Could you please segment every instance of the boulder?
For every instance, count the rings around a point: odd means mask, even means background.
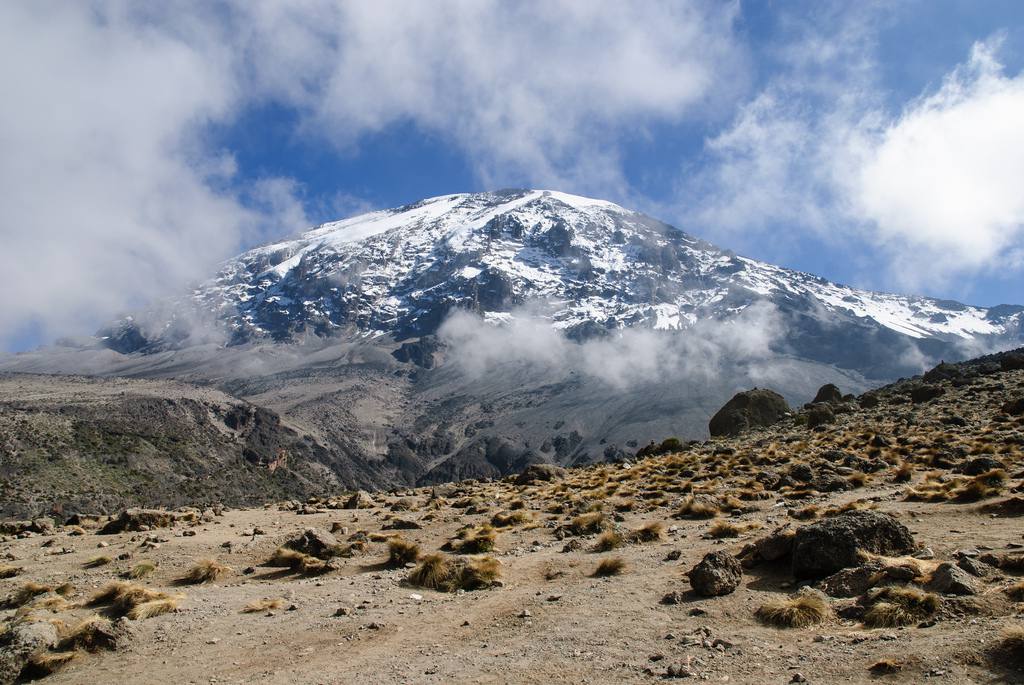
[[[567,474],[566,469],[552,464],[537,463],[531,464],[517,476],[515,481],[517,485],[527,485],[539,482],[548,482],[563,479]]]
[[[1010,400],[1001,407],[1002,411],[1008,414],[1017,416],[1018,415],[1024,415],[1024,396]]]
[[[951,380],[961,378],[963,374],[958,366],[946,362],[942,362],[924,374],[922,379],[927,383],[934,383],[946,380]]]
[[[153,509],[130,508],[122,512],[116,517],[107,522],[97,533],[102,535],[126,532],[136,532],[171,526],[178,518],[175,513],[163,510]]]
[[[843,395],[837,386],[833,384],[826,384],[819,389],[815,397],[812,401],[812,404],[824,403],[829,404],[839,404],[843,402]]]
[[[694,592],[699,595],[709,597],[729,594],[736,590],[742,580],[742,569],[736,558],[722,551],[716,551],[708,554],[687,574]]]
[[[1006,353],[1001,357],[1000,362],[1001,369],[1004,371],[1019,370],[1024,370],[1024,353],[1015,351]]]
[[[30,621],[20,620],[10,625],[7,630],[0,632],[0,685],[11,685],[16,682],[31,657],[38,652],[48,649],[56,645],[58,638],[56,626],[46,621]]]
[[[805,413],[807,428],[815,428],[822,425],[830,424],[835,422],[835,415],[832,407],[828,404],[813,404]]]
[[[944,388],[936,385],[924,384],[913,388],[911,391],[911,399],[914,404],[918,404],[927,402],[946,393]]]
[[[325,560],[332,558],[339,552],[340,545],[333,535],[323,530],[311,527],[306,529],[301,535],[286,542],[284,546],[290,549]]]
[[[377,507],[376,503],[366,491],[358,490],[348,499],[344,505],[344,509],[367,509]]]
[[[786,558],[791,554],[795,530],[787,524],[776,529],[766,536],[746,546],[741,554],[741,564],[749,568],[763,562],[775,562]]]
[[[976,582],[969,573],[952,563],[946,562],[937,567],[933,573],[930,581],[927,586],[929,590],[943,594],[964,595],[974,595],[978,593]]]
[[[984,456],[980,456],[966,462],[960,469],[960,472],[969,476],[976,476],[995,469],[1000,469],[1004,467],[1003,463],[991,457]]]
[[[858,567],[843,569],[820,581],[816,586],[827,595],[837,598],[846,598],[855,597],[863,594],[873,587],[886,576],[884,568],[879,564],[868,564]]]
[[[774,391],[758,388],[738,393],[713,416],[709,423],[710,436],[735,436],[753,428],[770,426],[778,422],[791,413],[790,408],[783,397]]]
[[[831,575],[845,568],[854,567],[861,565],[860,551],[886,555],[899,555],[911,553],[915,548],[915,542],[909,530],[892,516],[868,510],[859,510],[844,513],[798,529],[793,541],[792,562],[792,573],[797,579],[820,578]]]
[[[876,408],[880,403],[880,399],[877,393],[870,392],[862,395],[858,398],[859,407],[866,409]]]

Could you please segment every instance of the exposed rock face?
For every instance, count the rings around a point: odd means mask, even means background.
[[[530,464],[523,472],[519,474],[516,480],[516,484],[521,485],[532,484],[538,482],[547,482],[564,478],[567,473],[566,469],[550,464]]]
[[[770,426],[779,421],[792,411],[783,397],[772,390],[755,388],[751,390],[738,393],[713,416],[709,424],[709,431],[712,436],[735,436],[752,428]]]
[[[33,654],[54,646],[58,639],[56,627],[51,623],[44,621],[18,621],[11,625],[8,630],[0,633],[0,685],[12,685],[18,680],[19,676]]]
[[[436,354],[441,351],[442,345],[435,336],[422,336],[418,341],[404,343],[391,354],[395,359],[404,363],[411,363],[425,369],[435,368],[436,362]]]
[[[822,403],[833,404],[838,404],[843,401],[843,397],[839,388],[835,385],[830,383],[823,386],[819,389],[815,397],[812,401],[812,404]]]
[[[792,552],[795,530],[787,525],[778,528],[768,535],[748,545],[742,553],[743,564],[749,567],[761,562],[772,562],[781,560],[789,556]]]
[[[360,490],[352,495],[346,502],[343,508],[348,509],[359,509],[374,508],[376,503],[369,494],[364,491]]]
[[[818,578],[830,575],[844,568],[860,565],[859,551],[888,555],[900,555],[912,552],[915,547],[914,539],[906,526],[887,514],[864,510],[848,512],[798,529],[793,543],[792,562],[792,573],[797,579]]]
[[[284,546],[299,552],[325,560],[329,559],[336,555],[339,545],[337,539],[331,534],[323,530],[315,528],[307,528],[300,536],[286,542]]]
[[[846,598],[859,596],[871,588],[884,577],[884,570],[880,564],[867,564],[859,567],[843,569],[821,581],[817,586],[821,590],[827,595],[836,598]]]
[[[807,426],[812,429],[821,425],[830,424],[835,422],[835,415],[830,405],[822,403],[812,405],[806,412]]]
[[[965,570],[952,563],[947,562],[940,565],[932,574],[932,578],[928,585],[928,589],[942,594],[965,595],[973,595],[978,593],[978,587],[975,580]]]
[[[694,591],[699,595],[709,597],[729,594],[736,590],[742,580],[742,568],[739,562],[732,556],[722,551],[717,551],[707,554],[688,574],[689,580]]]
[[[171,526],[179,518],[176,513],[163,510],[152,509],[131,508],[121,512],[116,518],[111,520],[99,530],[97,534],[115,534],[128,531],[142,531]]]
[[[942,386],[925,384],[915,387],[911,392],[911,399],[913,403],[917,404],[926,402],[936,398],[944,394],[945,390]]]

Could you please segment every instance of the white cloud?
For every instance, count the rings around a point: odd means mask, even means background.
[[[855,151],[859,154],[847,190],[853,210],[876,227],[880,237],[902,251],[917,255],[916,262],[922,267],[946,273],[998,266],[1009,248],[1020,250],[1024,227],[1024,75],[1007,77],[991,43],[975,44],[969,60],[947,77],[938,91],[911,104],[902,115],[867,140],[867,149]]]
[[[204,125],[231,117],[238,95],[229,55],[208,34],[194,30],[187,41],[180,34],[152,24],[117,3],[102,7],[79,3],[10,3],[0,4],[0,87],[4,94],[0,112],[0,268],[6,284],[0,315],[0,330],[9,336],[35,326],[45,335],[90,332],[117,311],[180,288],[186,280],[206,275],[212,263],[236,248],[242,235],[278,218],[276,212],[263,213],[246,209],[233,194],[220,190],[235,170],[230,156],[205,149],[198,135]],[[278,190],[272,209],[288,204]],[[271,188],[253,190],[261,196]]]
[[[784,343],[785,322],[776,308],[768,302],[757,302],[727,320],[702,320],[686,330],[668,332],[637,328],[628,328],[612,332],[608,337],[576,343],[566,338],[538,313],[535,305],[514,311],[508,322],[497,325],[485,322],[474,314],[461,310],[447,317],[437,334],[451,349],[451,360],[460,370],[472,377],[480,377],[505,364],[528,365],[560,372],[579,372],[617,389],[624,389],[669,378],[685,378],[711,383],[741,363],[744,373],[761,378],[769,377],[778,364],[777,352]]]
[[[976,44],[967,62],[949,73],[942,84],[908,103],[901,113],[894,114],[885,106],[878,65],[873,58],[877,31],[868,12],[838,17],[832,29],[811,31],[784,52],[784,68],[756,95],[740,109],[731,126],[706,142],[706,166],[681,186],[685,216],[701,230],[739,250],[769,244],[784,254],[787,245],[817,241],[863,262],[863,280],[872,287],[911,288],[948,287],[953,279],[1003,269],[1020,269],[1024,237],[1024,134],[1024,75],[1009,76],[996,58],[997,41]]]
[[[677,121],[735,93],[742,80],[742,53],[733,38],[732,25],[739,5],[692,1],[631,3],[576,0],[513,3],[485,0],[422,3],[385,0],[372,3],[307,2],[298,4],[257,3],[238,7],[251,44],[258,84],[276,97],[282,97],[305,107],[307,134],[328,136],[340,147],[357,145],[362,136],[401,122],[412,122],[467,152],[485,184],[493,186],[525,179],[535,184],[586,186],[607,191],[624,187],[617,156],[617,140],[654,121]]]

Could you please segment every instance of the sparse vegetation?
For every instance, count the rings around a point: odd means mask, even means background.
[[[865,613],[863,619],[865,626],[872,628],[907,626],[932,617],[939,608],[940,600],[937,595],[910,587],[887,587],[873,592],[869,597],[869,607]]]
[[[284,606],[285,600],[279,597],[274,598],[264,598],[250,602],[243,607],[242,613],[257,613],[270,611],[278,609]]]
[[[183,579],[185,583],[198,584],[213,582],[233,572],[231,568],[213,559],[201,559],[194,564]]]
[[[811,591],[799,593],[786,599],[769,602],[759,607],[754,615],[765,624],[781,628],[803,628],[823,623],[831,617],[832,612],[827,600],[819,593]]]
[[[418,558],[420,554],[420,548],[416,543],[405,540],[401,538],[394,538],[388,542],[388,565],[395,568],[402,567],[409,563],[414,563]]]
[[[603,577],[619,575],[625,571],[626,567],[626,563],[624,559],[620,557],[614,557],[610,558],[604,559],[597,566],[592,575],[595,577]]]

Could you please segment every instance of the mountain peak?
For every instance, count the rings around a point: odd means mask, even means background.
[[[695,238],[667,224],[603,200],[536,188],[442,195],[392,209],[379,210],[315,227],[295,238],[255,248],[226,263],[217,275],[171,307],[175,314],[127,319],[105,335],[108,345],[123,351],[187,345],[195,341],[184,322],[206,321],[225,332],[229,345],[262,340],[288,342],[307,336],[403,340],[433,333],[454,310],[473,310],[486,320],[505,321],[527,303],[571,338],[593,337],[633,326],[678,331],[706,319],[728,320],[757,302],[767,302],[806,326],[822,330],[839,323],[919,340],[964,341],[1020,335],[1022,312],[1011,307],[990,310],[951,302],[864,291],[736,255]]]

